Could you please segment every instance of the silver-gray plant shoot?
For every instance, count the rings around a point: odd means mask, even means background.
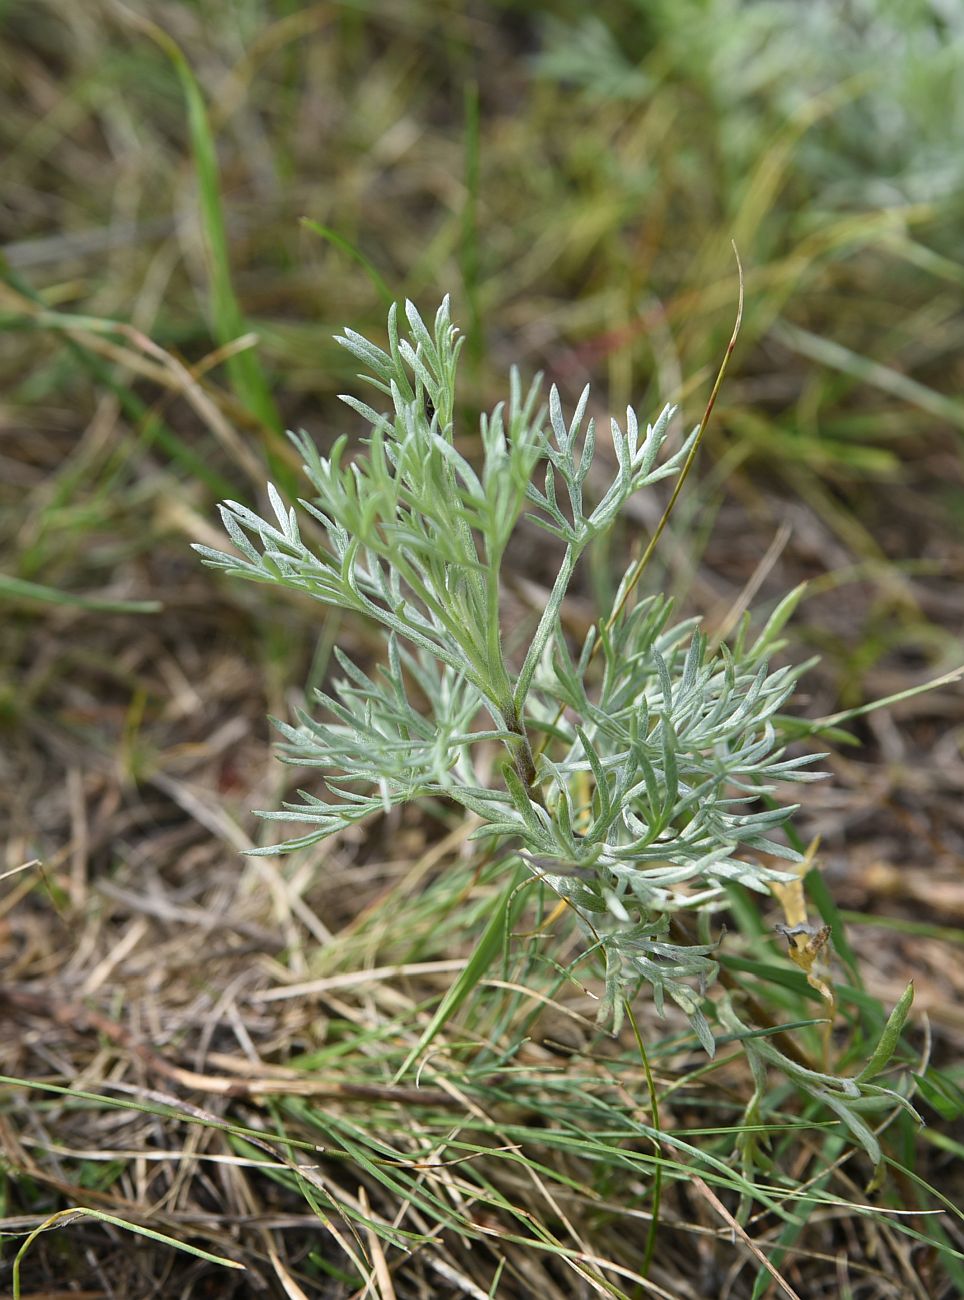
[[[715,1051],[705,992],[718,973],[707,920],[732,881],[765,894],[771,882],[790,879],[767,861],[800,861],[779,835],[794,806],[774,806],[779,784],[814,780],[813,753],[787,757],[781,711],[803,668],[767,666],[800,593],[786,596],[755,640],[743,626],[731,645],[711,652],[696,620],[672,623],[670,602],[659,595],[633,601],[634,569],[623,576],[610,616],[574,647],[564,632],[560,611],[577,565],[589,545],[612,527],[631,494],[680,473],[697,434],[664,456],[673,407],[642,430],[633,410],[609,426],[616,467],[588,500],[587,481],[597,448],[596,424],[587,418],[588,386],[568,419],[554,386],[542,405],[540,379],[526,389],[513,369],[507,401],[481,420],[477,458],[463,456],[455,436],[456,373],[461,341],[444,300],[430,330],[413,306],[406,303],[407,336],[393,307],[388,318],[388,352],[349,329],[337,340],[365,366],[374,405],[349,396],[342,399],[372,427],[363,455],[349,456],[346,436],[323,458],[307,435],[292,435],[313,493],[298,503],[314,523],[311,546],[301,536],[297,512],[269,485],[272,521],[231,500],[220,511],[236,555],[195,546],[205,562],[233,575],[292,589],[380,624],[385,636],[384,664],[371,675],[337,651],[342,678],[293,724],[278,722],[285,762],[322,769],[330,798],[300,791],[301,802],[261,816],[302,826],[306,833],[258,853],[297,851],[391,807],[430,796],[453,801],[482,820],[474,838],[493,837],[572,908],[606,964],[606,1011],[618,1017],[624,996],[648,980],[661,1013],[667,995],[683,1009],[706,1051]],[[523,516],[550,536],[559,556],[558,574],[527,646],[509,656],[502,624],[502,571],[510,538]],[[774,1064],[831,1107],[878,1162],[877,1141],[850,1103],[902,1104],[893,1091],[805,1070],[768,1042],[752,1041],[756,1075]],[[479,749],[497,743],[505,749],[495,785],[480,778]],[[724,996],[716,1013],[728,1035],[747,1033]],[[686,941],[678,920],[695,913],[702,942]]]

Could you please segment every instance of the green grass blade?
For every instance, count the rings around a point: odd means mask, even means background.
[[[964,928],[938,925],[902,917],[863,913],[841,908],[839,914],[843,921],[852,925],[859,925],[896,931],[901,933],[935,939],[958,944],[964,944]]]
[[[964,1091],[956,1081],[947,1074],[930,1065],[926,1074],[913,1073],[913,1077],[919,1088],[921,1095],[936,1112],[948,1123],[954,1123],[964,1117]]]
[[[810,725],[813,732],[819,734],[828,726],[833,726],[890,706],[926,692],[959,682],[964,674],[963,664],[936,678],[888,696],[872,701],[867,704],[814,720]]]
[[[290,1138],[286,1135],[249,1127],[213,1116],[207,1116],[194,1110],[180,1110],[173,1102],[169,1105],[141,1101],[133,1098],[111,1096],[54,1084],[11,1076],[0,1075],[0,1085],[45,1092],[95,1104],[104,1108],[129,1110],[204,1128],[209,1128],[256,1142],[274,1141],[289,1147],[317,1154],[317,1146],[313,1143]]]
[[[129,601],[81,595],[6,575],[0,573],[0,598],[24,599],[103,613],[119,613],[152,614],[161,611],[164,605],[158,601]]]
[[[464,100],[465,122],[465,202],[463,210],[460,249],[460,266],[465,294],[469,321],[467,336],[469,355],[476,366],[482,360],[483,342],[479,293],[480,262],[478,224],[478,204],[480,180],[480,113],[478,85],[470,81],[465,87]]]
[[[521,866],[516,871],[498,901],[493,907],[491,917],[470,960],[445,995],[417,1044],[409,1053],[393,1078],[396,1083],[409,1071],[415,1061],[429,1046],[444,1026],[459,1009],[490,968],[496,957],[502,950],[524,901],[524,885],[529,883]]]
[[[964,403],[958,398],[948,397],[896,370],[860,355],[842,345],[784,321],[774,323],[773,331],[777,338],[788,347],[813,361],[846,374],[861,382],[917,407],[941,421],[945,421],[960,429],[964,429]]]
[[[858,1081],[868,1080],[880,1073],[887,1067],[899,1044],[902,1032],[912,1005],[914,990],[913,982],[910,982],[888,1018],[877,1046],[868,1062],[856,1077]]]
[[[807,1216],[803,1214],[800,1220],[784,1223],[778,1236],[767,1252],[770,1263],[773,1268],[780,1270],[788,1252],[793,1248],[805,1229]],[[763,1295],[773,1284],[773,1276],[766,1267],[761,1266],[756,1275],[751,1300],[762,1300]],[[814,1185],[814,1191],[823,1191],[831,1176],[827,1174],[819,1178]],[[819,1201],[813,1201],[814,1209],[818,1205]],[[798,1208],[802,1209],[805,1202]]]
[[[325,240],[356,263],[363,269],[387,308],[396,300],[385,280],[373,263],[350,241],[333,229],[309,218],[302,216],[300,224]]]
[[[248,332],[249,327],[244,318],[233,287],[227,233],[221,196],[220,174],[215,144],[203,95],[189,63],[178,44],[163,30],[145,18],[138,18],[139,24],[163,50],[175,67],[185,100],[189,133],[197,176],[201,221],[208,258],[213,327],[219,344],[229,343]],[[237,396],[265,430],[278,435],[282,429],[282,423],[258,357],[252,349],[246,349],[229,357],[225,364]]]
[[[88,1217],[134,1233],[198,1258],[227,1268],[245,1271],[245,1265],[233,1260],[212,1253],[159,1232],[92,1208],[78,1206],[60,1211],[46,1220],[26,1238],[13,1261],[12,1272],[13,1300],[20,1300],[21,1292],[20,1270],[23,1259],[35,1239],[43,1232],[53,1227],[57,1221],[79,1217]]]
[[[205,458],[184,443],[181,438],[150,409],[131,388],[116,379],[110,366],[101,358],[82,345],[63,328],[59,328],[48,318],[45,324],[62,340],[64,348],[93,379],[116,396],[125,414],[143,430],[143,446],[155,441],[170,458],[194,480],[204,483],[216,497],[231,496],[236,486],[210,468]],[[46,304],[29,283],[9,268],[0,253],[0,278],[24,297],[44,308]],[[24,315],[24,327],[37,328],[36,323]]]
[[[808,983],[802,972],[750,959],[727,955],[720,958],[721,965],[733,971],[754,975],[766,984],[782,987],[810,1001],[821,1001],[820,995]],[[860,988],[843,984],[836,984],[836,992],[841,1003],[853,1005],[868,1013],[876,1020],[883,1020],[882,1008],[878,1000]]]

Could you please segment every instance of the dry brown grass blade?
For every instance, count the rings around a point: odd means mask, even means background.
[[[75,339],[97,354],[185,399],[228,452],[235,463],[241,466],[252,480],[260,484],[264,477],[264,465],[240,436],[222,410],[220,402],[229,403],[227,397],[216,399],[200,382],[200,377],[214,366],[239,355],[257,344],[257,336],[249,333],[217,348],[203,358],[197,366],[190,368],[139,329],[123,321],[77,316],[51,311],[5,284],[0,283],[0,298],[8,307],[34,322],[38,327],[52,329]],[[115,342],[116,338],[125,339],[128,347]]]
[[[372,1266],[372,1271],[360,1300],[371,1293],[379,1300],[397,1300],[396,1292],[381,1240],[371,1227],[367,1227],[365,1234]],[[365,1188],[361,1185],[358,1190],[358,1197],[363,1213],[368,1220],[371,1215],[371,1208]]]
[[[784,521],[780,526],[765,553],[737,597],[730,605],[708,643],[709,652],[716,651],[738,624],[750,607],[761,587],[781,556],[792,535],[792,528]]]
[[[635,590],[642,575],[649,563],[672,514],[702,443],[732,358],[742,325],[744,306],[744,273],[735,242],[732,247],[738,270],[738,301],[735,322],[699,425],[693,445],[676,480],[669,500],[642,554],[632,567],[622,587],[619,598],[607,621],[607,628],[612,628]],[[592,650],[595,655],[601,642],[597,641]]]
[[[77,1003],[57,999],[51,994],[9,987],[0,990],[0,1008],[16,1009],[43,1016],[59,1026],[85,1033],[97,1033],[131,1053],[150,1071],[189,1090],[226,1097],[245,1098],[272,1095],[304,1096],[351,1101],[383,1101],[405,1105],[452,1106],[450,1095],[432,1089],[410,1088],[374,1084],[326,1083],[289,1072],[278,1076],[234,1077],[205,1074],[179,1066],[137,1040],[132,1032],[106,1016]],[[250,1064],[238,1061],[240,1075],[251,1075]]]
[[[694,1173],[690,1181],[714,1210],[726,1223],[734,1235],[740,1239],[761,1265],[769,1273],[788,1300],[801,1300],[801,1298],[750,1237],[743,1226],[738,1222],[703,1179]]]

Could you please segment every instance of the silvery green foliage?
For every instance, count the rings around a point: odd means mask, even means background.
[[[729,996],[724,994],[717,1003],[717,1012],[723,1029],[742,1040],[754,1082],[754,1090],[744,1114],[745,1127],[739,1136],[737,1146],[748,1174],[762,1163],[758,1149],[764,1122],[763,1102],[767,1092],[767,1069],[773,1068],[814,1100],[833,1112],[874,1164],[875,1181],[882,1172],[883,1154],[878,1137],[862,1116],[882,1112],[904,1110],[922,1125],[923,1119],[906,1097],[897,1090],[871,1082],[887,1066],[896,1048],[913,999],[913,987],[911,983],[891,1014],[869,1063],[855,1077],[837,1076],[809,1068],[787,1056],[768,1038],[754,1033],[736,1014]]]
[[[231,501],[220,509],[235,555],[196,546],[206,563],[232,574],[299,590],[323,603],[369,617],[386,630],[386,663],[371,677],[339,653],[340,679],[292,724],[278,723],[286,762],[322,769],[329,798],[302,792],[299,803],[262,816],[302,826],[305,833],[263,854],[301,849],[391,806],[427,796],[448,798],[482,818],[476,836],[511,841],[530,870],[570,902],[606,961],[609,1005],[642,979],[651,983],[660,1010],[667,994],[682,1007],[709,1052],[714,1040],[699,1004],[716,971],[710,946],[673,943],[668,932],[673,912],[711,907],[731,880],[760,891],[786,875],[758,861],[757,850],[792,862],[798,857],[774,836],[793,808],[759,809],[776,782],[810,780],[809,757],[784,756],[778,715],[800,670],[768,670],[766,660],[795,601],[789,596],[756,642],[711,654],[694,621],[672,625],[670,603],[658,597],[632,605],[620,588],[619,615],[572,651],[561,628],[560,609],[578,560],[592,540],[609,529],[632,493],[680,472],[696,435],[665,455],[671,407],[643,430],[632,410],[608,431],[616,462],[607,485],[585,492],[598,441],[585,390],[568,422],[555,387],[542,407],[538,381],[526,390],[513,370],[508,401],[482,419],[476,457],[458,450],[454,428],[455,375],[460,345],[445,299],[430,330],[409,303],[405,338],[395,308],[389,316],[387,352],[348,329],[338,341],[364,364],[375,404],[343,398],[372,428],[364,454],[352,457],[343,436],[323,458],[306,435],[294,436],[313,495],[298,503],[313,524],[308,541],[300,533],[298,512],[268,486],[273,520]],[[500,619],[501,571],[508,541],[523,514],[551,535],[559,551],[558,576],[520,664],[507,661]],[[495,742],[505,747],[498,785],[482,784],[476,767],[480,746]]]

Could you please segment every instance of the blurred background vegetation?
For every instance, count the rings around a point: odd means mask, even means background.
[[[236,856],[260,831],[248,808],[274,806],[291,777],[271,761],[266,713],[283,716],[325,674],[334,638],[364,653],[365,629],[319,624],[310,606],[223,582],[197,565],[187,543],[212,540],[217,500],[259,498],[268,475],[291,489],[298,466],[282,430],[304,426],[323,446],[352,424],[336,395],[354,387],[353,364],[330,337],[345,325],[379,337],[388,301],[409,296],[427,313],[447,291],[467,337],[462,390],[466,437],[502,394],[508,365],[544,372],[571,397],[591,378],[596,412],[679,403],[687,426],[698,422],[734,323],[741,256],[747,297],[742,332],[700,461],[651,576],[717,629],[750,600],[765,608],[799,580],[813,580],[794,629],[796,654],[823,656],[800,708],[821,715],[917,685],[961,662],[964,381],[964,7],[952,0],[628,0],[478,3],[408,0],[308,4],[267,0],[0,0],[0,382],[0,816],[10,876],[0,909],[12,980],[106,999],[116,1020],[204,1059],[215,1013],[256,951],[266,983],[387,962],[447,959],[473,942],[481,915],[468,865],[450,873],[443,904],[428,905],[416,864],[458,829],[441,818],[405,821],[326,858],[256,870]],[[853,924],[878,917],[854,942],[882,1006],[913,976],[935,1027],[942,1088],[960,1074],[964,708],[952,686],[861,722],[802,826],[824,837],[824,873]],[[152,1198],[122,1162],[69,1172],[28,1144],[13,1157],[2,1212],[32,1226],[93,1187],[145,1206]],[[950,1295],[964,1275],[922,1217],[923,1256],[889,1243],[862,1295]],[[64,1039],[44,1057],[31,1030],[0,1061],[7,1075],[101,1079],[110,1062],[61,1024]],[[523,1295],[587,1283],[510,1247],[477,1257],[479,1294]],[[665,1295],[718,1294],[731,1260],[719,1242],[698,1260],[655,1254]],[[87,1224],[61,1260],[35,1246],[38,1287],[60,1269],[88,1282],[82,1241],[110,1273],[119,1244]],[[308,1294],[350,1295],[359,1281],[344,1253],[316,1258],[287,1242]],[[262,1060],[311,1047],[314,1020],[289,1020],[267,1026],[267,1005],[253,1016]],[[398,1295],[464,1295],[465,1265],[455,1245],[420,1293],[401,1268]],[[840,1244],[820,1235],[794,1261],[803,1295],[827,1294],[817,1258]],[[537,553],[519,559],[519,608],[536,601],[546,570]],[[613,577],[603,555],[585,582],[583,618],[605,601]],[[659,504],[641,501],[618,545],[629,546],[658,519]],[[249,1249],[277,1288],[288,1265],[259,1239]],[[729,1295],[763,1295],[757,1261],[734,1274]],[[951,1137],[922,1156],[921,1175],[940,1181]],[[637,1270],[612,1213],[605,1250]],[[217,960],[204,951],[215,914],[229,930]],[[378,901],[407,879],[393,930]],[[5,1106],[23,1121],[23,1094],[12,1091]],[[895,1203],[921,1207],[909,1180]],[[149,1294],[140,1274],[125,1294]],[[75,1146],[97,1145],[81,1125]]]

